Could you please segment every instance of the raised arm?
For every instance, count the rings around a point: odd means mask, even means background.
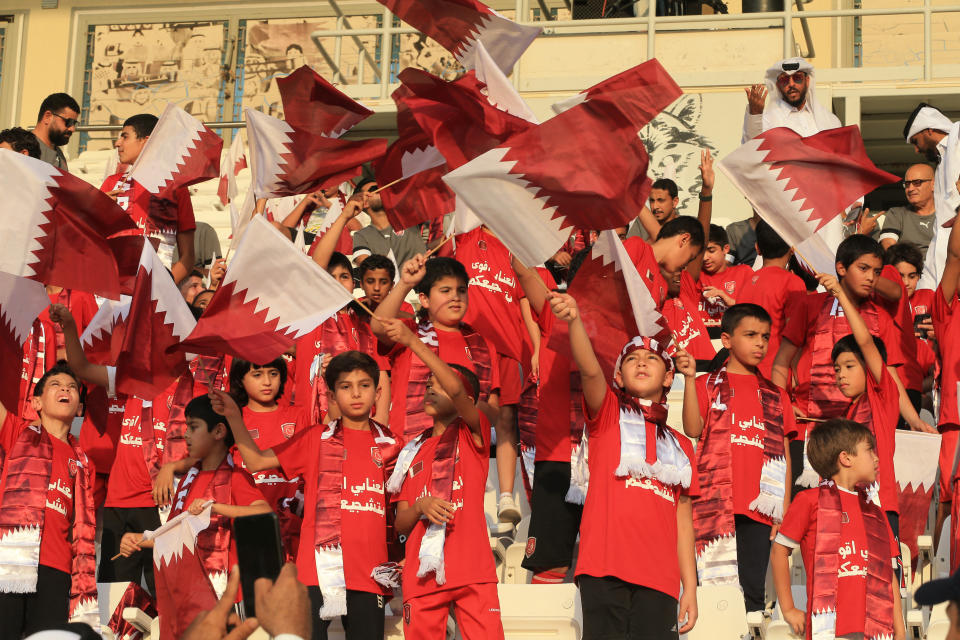
[[[309,205],[318,206],[330,207],[330,202],[326,198],[321,189],[304,197],[288,215],[280,222],[281,226],[289,228],[296,228]]]
[[[684,375],[684,394],[682,415],[683,431],[689,438],[699,438],[703,431],[704,421],[700,413],[696,380],[696,361],[690,354],[683,350],[679,350],[675,356],[675,364],[677,373]]]
[[[397,282],[377,308],[377,312],[371,319],[371,329],[383,343],[390,347],[393,343],[387,334],[385,326],[380,319],[392,319],[397,318],[402,305],[407,295],[424,277],[426,260],[424,254],[418,254],[403,264],[399,282]]]
[[[519,283],[530,306],[538,315],[542,313],[547,302],[547,297],[550,292],[546,285],[543,281],[536,269],[528,267],[521,262],[516,257],[512,257],[511,263],[514,270],[517,275]]]
[[[364,201],[357,196],[349,200],[337,218],[325,232],[318,242],[313,255],[313,260],[324,269],[327,269],[330,260],[336,248],[338,242],[348,222],[357,216]]]
[[[250,435],[243,421],[241,411],[232,397],[226,392],[212,387],[209,394],[213,410],[226,418],[229,426],[233,433],[236,446],[242,457],[244,464],[250,472],[262,471],[281,466],[278,458],[272,449],[261,450]]]
[[[577,304],[574,298],[567,294],[552,293],[549,298],[553,313],[561,320],[568,324],[572,355],[581,376],[583,396],[591,417],[596,416],[600,409],[609,387],[588,335],[582,322]]]
[[[178,284],[187,277],[193,271],[195,263],[195,247],[194,240],[195,230],[188,231],[179,231],[176,235],[176,242],[179,256],[179,260],[171,266],[171,271],[174,281]]]
[[[101,386],[105,389],[110,388],[108,370],[106,366],[90,363],[83,351],[77,331],[75,320],[67,308],[61,304],[52,304],[49,309],[49,315],[52,321],[60,325],[63,332],[68,364],[74,372],[84,381]]]
[[[708,149],[703,149],[701,153],[701,162],[700,167],[702,183],[699,199],[698,214],[698,220],[703,228],[705,238],[709,238],[712,218],[712,192],[715,181],[715,173],[713,167],[713,157]],[[702,269],[703,253],[698,258],[693,260],[686,269],[694,279],[698,280]]]
[[[832,295],[836,297],[842,308],[845,316],[851,328],[851,332],[862,352],[867,369],[876,382],[880,382],[885,365],[881,355],[858,309],[844,292],[835,276],[821,273],[816,276],[821,285]]]

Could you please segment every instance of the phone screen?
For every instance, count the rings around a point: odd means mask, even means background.
[[[277,515],[270,513],[239,517],[233,519],[234,536],[236,544],[243,599],[243,608],[245,617],[252,617],[256,615],[254,599],[254,582],[260,578],[277,579],[283,563],[282,548]]]

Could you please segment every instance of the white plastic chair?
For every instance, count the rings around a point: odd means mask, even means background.
[[[714,640],[718,638],[741,638],[748,630],[743,594],[738,585],[714,585],[697,587],[698,619],[693,629],[683,637],[689,640]]]
[[[582,614],[579,593],[575,585],[569,583],[554,585],[535,585],[503,584],[498,586],[498,593],[504,630],[506,638],[530,638],[564,640],[579,640],[582,634]]]
[[[944,640],[948,633],[950,624],[946,612],[947,603],[941,603],[932,608],[928,625],[926,631],[926,640]]]

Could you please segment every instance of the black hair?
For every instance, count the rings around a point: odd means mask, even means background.
[[[728,235],[723,227],[715,224],[711,224],[710,227],[708,239],[708,243],[715,243],[721,246],[729,245]]]
[[[244,407],[249,401],[249,397],[243,385],[243,379],[247,373],[253,369],[261,369],[274,368],[278,370],[280,375],[280,385],[275,400],[279,400],[283,395],[288,373],[286,362],[282,357],[278,357],[272,361],[264,364],[255,364],[237,357],[232,362],[229,374],[229,390],[239,406]]]
[[[757,251],[762,258],[771,259],[781,258],[789,252],[790,247],[773,228],[765,220],[760,220],[757,224],[755,231],[756,235],[756,239]]]
[[[923,270],[924,262],[924,256],[917,247],[912,244],[902,242],[890,246],[885,250],[884,257],[885,264],[891,265],[895,265],[901,262],[906,262],[915,268],[919,274]]]
[[[808,435],[807,456],[813,469],[822,478],[829,479],[839,471],[839,454],[844,451],[851,455],[855,453],[859,443],[868,442],[871,446],[876,447],[875,438],[870,430],[866,426],[850,420],[835,418],[815,426]]]
[[[194,269],[177,284],[179,290],[186,285],[190,279],[195,277],[203,280],[204,276],[198,269]],[[171,276],[172,278],[172,271]]]
[[[721,332],[732,335],[734,331],[745,318],[754,318],[762,322],[772,324],[771,318],[769,314],[764,308],[759,305],[751,303],[738,303],[728,308],[724,313],[721,319]]]
[[[364,177],[359,180],[354,187],[353,191],[351,195],[356,195],[361,193],[363,188],[367,185],[372,183],[375,184],[377,183],[376,179],[372,177]]]
[[[44,114],[48,111],[55,113],[65,108],[69,108],[79,114],[81,110],[79,105],[75,99],[68,94],[64,93],[55,93],[46,97],[42,102],[38,111],[37,122],[40,122],[43,118]]]
[[[335,251],[331,254],[331,256],[326,269],[330,274],[337,266],[344,268],[353,278],[353,269],[350,260],[342,253]]]
[[[869,236],[859,234],[855,234],[843,240],[837,248],[836,259],[836,263],[840,264],[846,268],[849,268],[851,264],[864,255],[874,255],[883,262],[884,252],[881,244]]]
[[[333,391],[339,376],[358,370],[368,374],[376,386],[379,381],[380,370],[375,360],[368,354],[355,350],[351,350],[339,354],[331,359],[323,376],[329,390]]]
[[[853,334],[850,334],[840,339],[834,346],[831,353],[831,361],[835,362],[840,354],[848,352],[854,354],[860,362],[864,362],[864,357],[862,351]],[[874,343],[878,350],[884,362],[887,362],[887,350],[882,340],[878,337],[872,336]]]
[[[451,363],[447,363],[449,367],[462,374],[472,389],[466,390],[474,399],[475,403],[480,401],[480,384],[478,376],[473,371],[466,367],[458,364]]]
[[[469,277],[463,264],[453,258],[447,257],[434,257],[427,261],[425,267],[425,274],[419,283],[415,286],[415,291],[419,294],[421,293],[427,295],[438,280],[445,277],[453,277],[460,281],[466,287],[469,282]]]
[[[227,420],[224,416],[216,412],[213,408],[209,395],[205,394],[193,398],[185,407],[184,414],[186,419],[194,418],[203,421],[207,429],[211,433],[217,424],[223,424],[226,430],[226,435],[223,442],[228,450],[236,443],[234,437]]]
[[[378,254],[371,254],[364,260],[360,264],[357,269],[359,278],[362,281],[368,271],[382,269],[387,271],[389,279],[393,281],[396,275],[396,266],[388,257]]]
[[[158,117],[151,114],[137,114],[126,119],[123,124],[123,127],[129,127],[133,128],[137,138],[144,138],[151,135],[158,121]]]
[[[41,150],[39,141],[33,133],[20,127],[14,127],[0,131],[0,143],[4,142],[9,143],[14,151],[19,153],[25,151],[32,158],[39,159],[41,155]]]
[[[681,215],[665,223],[661,228],[657,237],[658,240],[686,234],[690,234],[690,241],[693,247],[703,247],[705,242],[703,227],[698,219],[691,216]]]
[[[678,186],[672,179],[666,178],[660,178],[653,182],[651,189],[667,190],[671,198],[678,198]]]
[[[77,375],[69,365],[66,360],[60,359],[53,366],[44,373],[34,387],[32,396],[36,397],[40,397],[44,390],[46,383],[52,376],[60,374],[65,374],[73,378],[78,387],[78,391],[82,403],[85,398],[85,389],[81,381]]]

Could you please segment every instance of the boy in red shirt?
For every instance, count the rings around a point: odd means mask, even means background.
[[[785,311],[793,297],[805,298],[807,291],[803,280],[787,269],[794,252],[767,222],[760,220],[756,228],[756,249],[762,260],[761,268],[749,275],[738,294],[738,302],[757,304],[766,310],[771,318],[770,338],[766,355],[759,365],[759,370],[767,379],[771,378],[773,363],[779,348],[786,319]]]
[[[876,481],[878,461],[874,448],[874,439],[868,428],[849,420],[832,419],[813,428],[809,436],[808,453],[812,465],[820,476],[828,479],[816,491],[803,491],[795,497],[786,514],[772,549],[771,562],[776,590],[783,617],[797,634],[804,634],[808,640],[821,637],[875,640],[892,637],[898,640],[905,638],[899,586],[894,573],[899,547],[880,508],[870,501],[864,486]],[[792,595],[789,556],[799,546],[806,572],[807,612],[796,609]]]
[[[668,284],[661,270],[669,274],[678,274],[694,261],[703,249],[705,237],[700,221],[689,216],[679,216],[660,227],[656,240],[648,243],[638,237],[631,237],[623,241],[623,245],[649,290],[658,308],[662,308],[668,294]]]
[[[576,573],[582,603],[585,637],[602,638],[643,637],[652,640],[675,638],[693,628],[697,617],[697,581],[691,501],[699,492],[692,447],[687,438],[666,426],[665,395],[674,378],[673,364],[664,346],[653,339],[638,336],[626,344],[615,367],[616,391],[608,385],[574,300],[570,295],[550,294],[553,313],[568,325],[573,358],[580,372],[587,423],[589,479],[580,532],[580,550]],[[687,378],[694,375],[693,358],[681,352],[676,365]]]
[[[179,283],[193,271],[195,262],[194,236],[196,224],[189,192],[185,187],[176,189],[169,200],[152,194],[129,176],[129,169],[139,156],[159,119],[151,114],[139,114],[127,118],[115,144],[119,161],[125,168],[105,180],[101,187],[102,191],[115,198],[118,205],[128,213],[141,230],[119,235],[143,235],[151,240],[162,262],[171,270],[174,280]],[[173,256],[175,248],[179,255],[179,260],[174,263]]]
[[[187,427],[185,434],[189,455],[197,461],[180,480],[175,492],[171,518],[185,511],[197,516],[204,511],[206,503],[212,500],[209,526],[198,532],[196,542],[197,556],[219,599],[226,589],[231,567],[237,563],[236,547],[232,534],[232,518],[267,513],[271,509],[250,476],[233,463],[230,452],[234,439],[225,417],[214,408],[209,396],[199,396],[192,399],[185,408]],[[164,637],[180,637],[197,612],[191,610],[191,602],[176,602],[176,608],[171,611],[159,610]],[[124,534],[119,551],[125,557],[154,546],[154,540],[144,540],[142,531]],[[158,589],[165,589],[162,567],[157,577]],[[157,597],[157,603],[169,602],[169,598]],[[172,594],[182,593],[182,589],[171,589]]]
[[[95,568],[94,470],[91,463],[69,430],[82,402],[80,381],[63,360],[43,375],[33,390],[32,403],[39,418],[31,422],[16,415],[0,403],[0,622],[0,638],[14,640],[41,630],[66,624],[68,619],[95,624],[99,622]]]
[[[699,311],[704,323],[708,327],[719,327],[724,310],[739,301],[739,295],[744,285],[754,272],[749,265],[732,265],[727,259],[730,247],[726,231],[719,225],[711,224],[704,255],[702,269],[699,276],[698,283],[701,295],[699,301]]]
[[[431,427],[432,421],[423,408],[423,400],[430,374],[427,365],[409,349],[394,345],[379,318],[395,319],[407,294],[414,288],[419,295],[421,319],[419,323],[405,321],[442,360],[463,366],[475,371],[480,381],[479,405],[490,420],[496,420],[499,408],[499,363],[497,353],[491,341],[463,321],[468,305],[467,289],[469,279],[462,264],[452,258],[436,257],[428,260],[421,254],[403,264],[400,280],[380,305],[371,325],[379,340],[382,349],[391,348],[392,371],[391,384],[396,401],[391,405],[390,424],[393,431],[408,441]]]
[[[448,365],[401,320],[384,320],[386,335],[422,360],[431,372],[423,400],[425,413],[433,422],[433,427],[421,433],[404,447],[386,488],[397,497],[396,530],[407,537],[403,584],[404,637],[410,640],[442,640],[446,635],[446,621],[452,604],[460,633],[467,640],[487,639],[500,640],[504,638],[497,589],[497,580],[483,508],[483,495],[487,479],[491,424],[476,404],[480,384],[473,372],[460,365]]]
[[[214,407],[222,407],[237,441],[237,447],[248,470],[256,472],[279,467],[290,477],[304,478],[304,513],[297,556],[298,579],[308,586],[314,623],[313,639],[325,639],[331,618],[341,616],[350,638],[380,640],[384,632],[384,596],[390,594],[389,586],[396,586],[394,573],[387,564],[387,524],[384,486],[391,464],[401,446],[387,427],[369,418],[380,392],[376,383],[380,373],[372,357],[354,350],[334,356],[324,374],[331,404],[338,406],[340,418],[326,425],[315,425],[270,448],[261,449],[253,439],[236,404],[229,395],[214,391]]]
[[[771,532],[781,520],[791,498],[787,481],[790,475],[787,434],[797,430],[788,395],[759,373],[758,367],[767,350],[771,321],[765,309],[753,304],[737,304],[727,309],[721,321],[721,340],[730,357],[720,370],[684,383],[684,430],[688,436],[699,439],[696,456],[701,495],[692,502],[700,585],[740,583],[747,611],[763,611],[766,605],[765,587]]]
[[[689,271],[683,270],[674,274],[662,270],[662,274],[668,285],[668,298],[661,307],[661,311],[674,333],[678,348],[686,351],[696,359],[698,371],[707,371],[712,360],[717,354],[701,315],[697,312],[698,299],[700,295],[696,281]]]

